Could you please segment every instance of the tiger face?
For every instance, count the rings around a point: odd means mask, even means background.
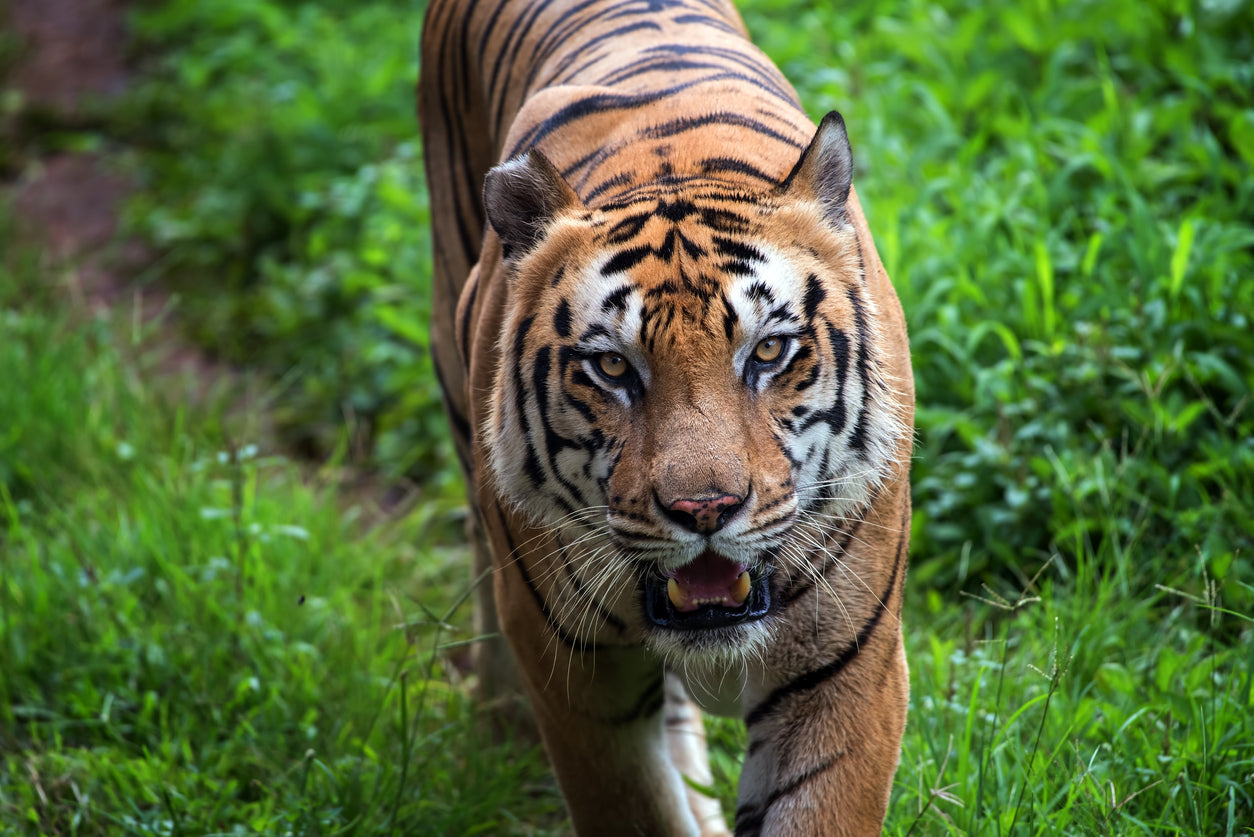
[[[500,492],[537,526],[555,532],[571,590],[567,608],[589,611],[573,621],[594,641],[600,621],[589,600],[631,628],[636,638],[669,658],[734,658],[759,653],[771,637],[783,603],[817,578],[812,553],[832,550],[834,525],[867,505],[892,466],[905,426],[882,360],[884,348],[875,304],[866,288],[857,237],[843,216],[852,168],[843,123],[836,117],[825,122],[787,180],[777,189],[753,195],[700,177],[659,182],[593,207],[585,205],[538,151],[510,161],[489,173],[485,195],[488,217],[501,240],[509,287],[493,411],[486,426],[489,468]]]

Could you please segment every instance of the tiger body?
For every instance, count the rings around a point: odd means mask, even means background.
[[[899,620],[908,540],[913,389],[904,319],[850,183],[852,167],[843,121],[830,115],[816,132],[787,81],[749,40],[734,8],[719,0],[431,0],[424,27],[420,106],[435,242],[432,343],[457,448],[470,490],[475,562],[492,577],[478,601],[479,629],[504,634],[513,653],[486,642],[479,659],[480,684],[490,696],[509,690],[513,675],[526,693],[578,834],[726,835],[720,806],[690,787],[710,783],[699,708],[744,716],[750,737],[734,817],[735,834],[847,835],[880,833],[897,762],[909,688]]]

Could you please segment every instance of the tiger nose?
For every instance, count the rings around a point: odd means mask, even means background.
[[[666,509],[667,517],[690,531],[707,535],[719,531],[731,517],[735,515],[743,505],[743,498],[728,494],[717,497],[693,499],[680,499],[673,502]]]

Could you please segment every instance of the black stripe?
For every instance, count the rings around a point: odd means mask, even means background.
[[[732,258],[748,262],[765,262],[766,258],[757,248],[738,240],[717,235],[712,236],[712,242],[717,252]]]
[[[534,320],[534,316],[523,320],[514,336],[514,366],[512,370],[515,389],[515,408],[520,426],[522,436],[526,444],[526,455],[524,461],[524,469],[534,488],[542,488],[547,478],[534,445],[527,409],[528,405],[526,388],[522,372],[522,366],[526,337]]]
[[[637,265],[649,256],[655,254],[654,250],[648,243],[634,247],[625,249],[620,251],[606,262],[601,271],[602,276],[608,276],[625,271]]]
[[[728,125],[750,129],[759,135],[773,139],[792,147],[800,149],[802,145],[793,138],[780,133],[762,122],[734,112],[720,111],[702,115],[678,117],[669,121],[643,129],[637,135],[647,139],[661,139],[677,135],[688,131],[713,125]]]
[[[571,32],[577,29],[586,27],[589,21],[595,20],[596,15],[586,18],[581,14],[602,0],[585,0],[578,5],[564,11],[554,20],[549,21],[549,32],[538,41],[535,52],[535,62],[540,65],[549,59],[557,47],[566,45],[569,41]]]
[[[694,86],[698,82],[688,82],[661,89],[638,94],[625,94],[607,93],[587,96],[564,107],[526,132],[511,148],[507,157],[512,157],[539,144],[547,137],[570,123],[586,117],[622,110],[634,110],[654,103],[672,98],[688,88]]]
[[[605,396],[604,391],[593,383],[591,378],[584,369],[583,363],[587,356],[568,347],[562,347],[558,349],[559,379],[564,381],[569,379],[573,385],[590,388],[594,393]],[[600,431],[595,429],[598,416],[590,405],[578,398],[567,388],[563,387],[562,394],[565,402],[575,409],[593,429],[592,434],[596,437],[601,438]],[[592,449],[586,441],[581,440],[582,446],[589,454],[589,463],[600,448]]]
[[[460,325],[461,333],[461,359],[464,366],[469,369],[471,354],[471,329],[470,324],[475,308],[479,286],[476,273],[476,279],[466,288],[462,292],[467,298],[463,311]]]
[[[472,112],[469,91],[463,81],[471,75],[466,63],[469,21],[479,0],[470,0],[466,8],[459,10],[460,14],[438,21],[434,19],[436,6],[429,7],[423,27],[423,45],[425,51],[442,59],[450,52],[455,53],[458,67],[434,69],[437,62],[424,62],[429,70],[450,82],[435,86],[435,105],[441,114],[437,124],[442,131],[440,137],[447,145],[450,159],[472,160],[465,134],[463,120],[454,115]],[[444,269],[440,272],[451,298],[456,298],[458,287],[462,279],[461,268],[477,260],[483,223],[483,213],[472,183],[458,185],[451,174],[444,172],[431,177],[433,208],[439,209],[437,197],[447,194],[453,206],[443,214],[451,217],[461,249],[462,261],[457,270]],[[449,31],[454,21],[460,22],[461,51],[446,51],[442,46],[456,39]],[[447,175],[448,188],[435,188],[434,184]],[[424,131],[430,130],[435,145],[436,126],[423,125]],[[433,85],[423,84],[424,102]],[[468,224],[466,220],[468,212],[479,221]],[[444,260],[437,242],[437,257]]]
[[[719,298],[724,311],[723,316],[723,326],[725,337],[730,343],[733,339],[735,326],[739,323],[739,317],[733,306],[727,298],[725,293],[720,292]]]
[[[621,38],[633,32],[644,30],[661,31],[661,27],[654,21],[639,21],[618,27],[594,37],[566,53],[557,64],[548,86],[559,84],[565,80],[561,76],[582,56],[608,40]],[[537,55],[537,62],[528,81],[528,88],[543,60],[548,58],[548,53],[562,41],[555,39],[552,45],[545,45],[545,55]],[[574,73],[568,77],[577,77],[596,60],[583,63]],[[597,61],[604,56],[597,56]]]
[[[781,304],[770,311],[767,317],[767,322],[799,322],[799,319],[786,304]]]
[[[847,417],[847,408],[845,402],[845,392],[848,370],[848,339],[844,332],[828,324],[828,337],[835,363],[837,380],[837,391],[831,405],[823,409],[813,411],[801,424],[800,433],[803,433],[822,421],[829,426],[829,435],[834,438],[839,435],[846,425]]]
[[[595,85],[607,87],[616,87],[633,80],[638,76],[653,72],[662,73],[673,76],[692,71],[707,70],[714,71],[693,78],[694,83],[710,84],[715,82],[731,80],[742,82],[776,96],[776,90],[759,79],[728,68],[720,64],[661,56],[654,56],[641,59],[619,68],[594,80]]]
[[[627,301],[636,287],[631,284],[625,284],[620,286],[605,297],[601,304],[601,312],[608,313],[612,311],[625,311],[627,306]],[[589,328],[589,332],[586,332],[582,339],[586,339],[591,330]],[[604,333],[609,333],[603,329]]]
[[[651,217],[650,213],[642,212],[622,219],[609,228],[604,234],[604,239],[607,244],[616,245],[625,243],[639,234]]]
[[[604,717],[599,719],[602,723],[613,726],[623,726],[650,717],[662,708],[665,702],[665,694],[663,688],[664,675],[658,674],[656,678],[648,683],[643,691],[631,708],[621,714]]]
[[[720,232],[735,234],[741,234],[747,232],[751,226],[749,219],[744,216],[726,209],[714,208],[702,208],[701,213],[701,220],[704,225]]]
[[[450,159],[472,161],[465,121],[458,116],[472,111],[470,86],[466,81],[475,77],[466,65],[467,58],[473,54],[468,48],[469,25],[480,0],[472,0],[464,11],[461,21],[461,50],[457,53],[461,63],[460,72],[441,74],[453,76],[455,88],[460,89],[460,107],[452,107],[442,95],[441,100],[442,125],[454,135],[450,144],[456,146],[459,151],[450,153]],[[483,173],[472,174],[467,166],[466,176],[473,180],[453,190],[454,211],[453,216],[456,221],[466,265],[472,265],[478,258],[486,215],[483,208],[478,184],[482,182]],[[467,210],[472,221],[467,224]],[[457,276],[454,281],[461,282],[463,277]]]
[[[580,197],[586,205],[592,205],[593,201],[606,192],[618,187],[630,185],[635,179],[634,173],[624,172],[619,172],[595,186]]]
[[[827,294],[816,274],[810,274],[806,281],[806,290],[804,298],[804,307],[806,319],[812,321],[815,317],[819,306],[826,298]]]
[[[558,306],[554,316],[554,328],[559,337],[564,339],[569,337],[571,332],[571,322],[572,318],[570,306],[568,300],[562,299]]]
[[[781,799],[793,793],[823,773],[831,769],[844,754],[838,753],[829,757],[819,764],[809,769],[785,785],[773,791],[767,799],[759,805],[748,805],[739,807],[735,814],[735,837],[753,837],[760,834],[766,816],[772,806]]]
[[[745,161],[729,157],[713,157],[702,160],[700,164],[700,171],[705,175],[727,172],[733,172],[750,176],[768,182],[774,183],[777,179]]]
[[[875,612],[864,624],[853,643],[848,646],[832,661],[818,668],[805,673],[777,688],[765,699],[746,715],[745,722],[748,727],[761,721],[781,703],[792,695],[818,687],[840,673],[860,652],[861,648],[867,644],[880,621],[894,592],[903,562],[904,546],[908,533],[905,529],[906,523],[904,518],[897,548],[897,559],[885,591],[879,598]]]
[[[564,449],[579,449],[579,445],[574,441],[563,436],[554,428],[550,418],[549,387],[549,376],[552,366],[552,347],[545,346],[537,350],[533,363],[532,378],[532,385],[545,445],[544,458],[550,465],[550,473],[567,493],[570,502],[564,502],[562,498],[552,492],[548,493],[549,498],[562,505],[568,511],[585,504],[585,498],[581,497],[577,489],[557,468],[557,455]]]
[[[600,648],[595,643],[589,644],[570,635],[558,624],[542,594],[536,586],[525,564],[523,556],[517,555],[517,546],[512,537],[503,511],[498,503],[493,508],[498,520],[498,527],[505,538],[509,548],[507,562],[517,566],[524,583],[545,620],[546,624],[563,645],[572,651],[578,646],[581,651]]]
[[[724,20],[704,15],[696,14],[678,15],[674,20],[675,23],[684,24],[698,24],[708,26],[722,32],[733,35],[743,37],[742,33],[729,23]]]
[[[493,102],[492,125],[496,127],[503,137],[507,127],[503,124],[506,95],[511,91],[510,79],[513,73],[507,73],[504,87],[498,96],[496,92],[499,74],[503,67],[514,68],[518,66],[518,53],[546,4],[538,3],[513,19],[502,48],[497,52],[488,89],[489,101]],[[486,52],[480,54],[486,56]]]
[[[854,318],[859,344],[856,355],[856,370],[863,389],[860,407],[849,441],[850,448],[865,457],[867,442],[867,420],[869,403],[871,395],[870,346],[871,333],[866,312],[856,288],[850,286],[847,290],[847,296],[854,310]]]
[[[794,108],[800,109],[800,104],[777,69],[768,61],[764,62],[755,60],[753,53],[746,49],[737,49],[724,47],[688,45],[669,43],[650,47],[643,51],[648,53],[687,56],[695,55],[716,56],[742,67],[757,75],[760,82],[758,86]]]

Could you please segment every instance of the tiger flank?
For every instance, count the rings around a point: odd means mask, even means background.
[[[477,628],[508,640],[484,644],[477,662],[480,686],[492,697],[520,687],[530,704],[578,835],[727,835],[729,822],[716,801],[693,790],[710,782],[701,710],[743,716],[749,736],[733,821],[735,835],[871,835],[882,830],[905,722],[908,682],[900,619],[910,524],[909,471],[914,395],[904,318],[851,185],[854,164],[842,117],[832,112],[815,129],[780,71],[750,41],[734,8],[719,0],[431,0],[424,25],[420,105],[435,241],[433,349],[470,495],[474,557],[488,581],[479,586]]]

